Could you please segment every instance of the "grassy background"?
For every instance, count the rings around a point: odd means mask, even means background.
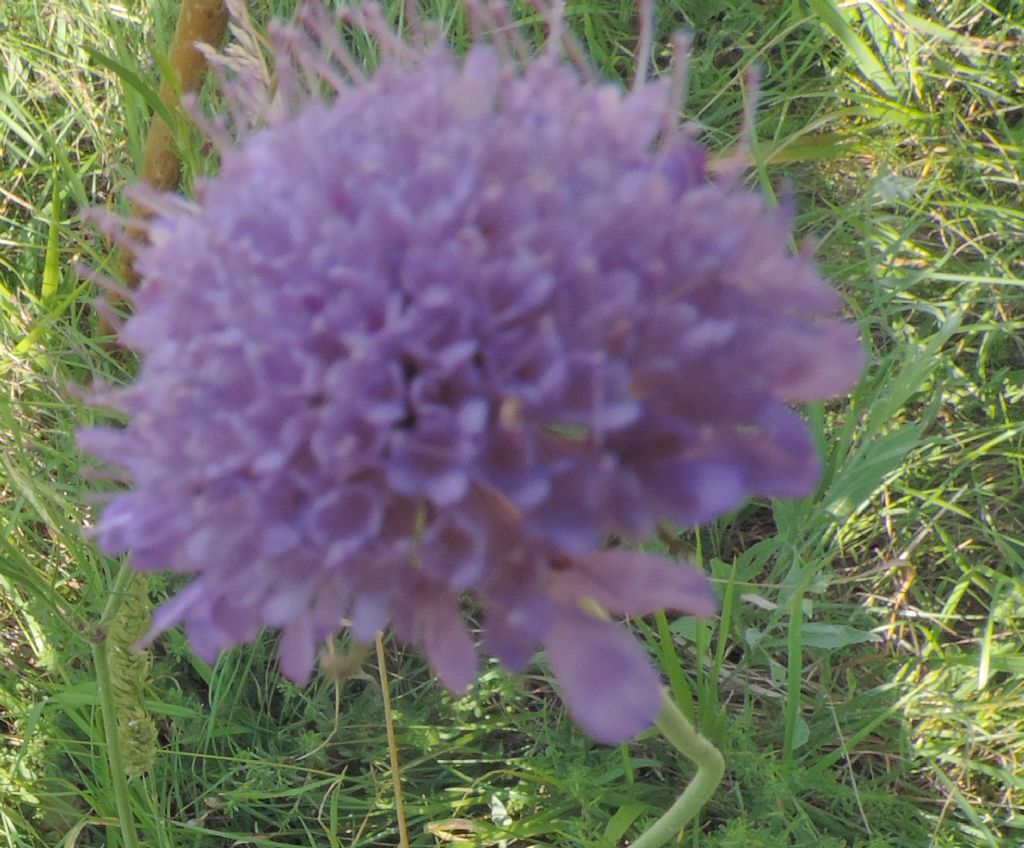
[[[767,192],[787,180],[798,198],[798,234],[818,240],[820,261],[846,297],[871,349],[871,368],[850,400],[808,410],[829,469],[817,495],[801,503],[753,503],[698,533],[666,533],[650,545],[703,565],[723,598],[723,616],[707,624],[661,616],[634,622],[682,705],[727,754],[727,779],[683,845],[713,848],[1024,845],[1024,508],[1022,504],[1024,227],[1021,192],[1024,151],[1024,6],[1016,0],[834,3],[829,0],[667,0],[657,3],[659,46],[680,26],[695,31],[686,117],[701,123],[708,145],[724,150],[735,140],[742,104],[743,70],[755,62],[764,72],[751,179]],[[80,219],[84,208],[112,203],[137,170],[151,99],[175,14],[170,0],[5,0],[0,18],[0,846],[119,846],[120,842],[89,641],[120,569],[79,538],[94,483],[83,479],[71,433],[87,416],[68,387],[98,374],[126,380],[131,369],[93,338],[92,287],[78,280],[76,262],[106,268],[110,251]],[[115,649],[115,677],[140,843],[158,848],[394,845],[395,820],[380,692],[372,662],[345,683],[325,675],[302,691],[276,675],[272,636],[206,667],[173,632],[140,660]],[[690,772],[655,735],[617,749],[596,747],[568,722],[541,666],[518,680],[490,667],[470,695],[459,700],[436,688],[421,659],[393,644],[388,655],[413,845],[615,846],[668,806]],[[631,78],[637,15],[629,0],[570,1],[568,21],[605,74]],[[115,648],[132,643],[150,604],[175,587],[161,577],[132,584],[110,631]],[[456,2],[426,4],[460,33]],[[205,167],[196,139],[183,150],[190,169]],[[287,11],[285,2],[259,0],[255,12]]]

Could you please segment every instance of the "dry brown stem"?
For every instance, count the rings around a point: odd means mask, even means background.
[[[228,13],[223,0],[183,0],[174,36],[168,52],[168,62],[177,79],[164,79],[160,89],[160,100],[171,109],[175,108],[182,92],[196,91],[201,86],[207,66],[205,58],[194,46],[198,42],[217,46],[223,37],[228,23]],[[141,180],[161,190],[172,190],[178,187],[181,174],[181,162],[176,150],[172,131],[159,116],[154,115],[147,139],[140,176]]]
[[[224,0],[183,0],[171,45],[168,52],[168,65],[174,77],[164,79],[159,90],[160,100],[171,110],[176,110],[181,93],[198,91],[207,69],[206,59],[195,46],[197,42],[217,46],[222,39],[228,25],[228,13]],[[179,186],[181,175],[181,160],[176,147],[173,131],[158,114],[154,114],[147,137],[139,179],[161,191],[172,191]],[[133,288],[139,280],[133,270],[131,253],[123,249],[120,259],[120,279]],[[107,320],[101,318],[95,331],[98,336],[112,336],[112,328]],[[132,216],[149,217],[146,210],[135,207],[132,211]]]

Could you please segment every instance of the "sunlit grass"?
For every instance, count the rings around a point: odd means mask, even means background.
[[[818,495],[800,503],[750,505],[698,533],[666,532],[650,545],[700,563],[715,579],[724,609],[711,623],[661,617],[636,622],[679,702],[727,754],[727,780],[684,845],[747,847],[1015,846],[1024,842],[1024,568],[1024,334],[1024,217],[1019,200],[1024,154],[1024,16],[1015,4],[951,0],[904,8],[890,3],[658,2],[659,67],[672,30],[694,30],[686,118],[698,123],[711,147],[727,151],[738,136],[748,66],[763,71],[750,178],[770,193],[791,186],[800,237],[811,237],[871,347],[871,369],[849,400],[809,410],[827,465]],[[132,366],[95,339],[90,285],[79,280],[76,265],[111,266],[109,247],[80,221],[82,209],[113,203],[137,168],[160,51],[174,23],[172,3],[8,0],[0,10],[0,744],[0,846],[115,846],[118,833],[89,642],[119,565],[100,557],[79,532],[89,519],[88,495],[105,484],[83,479],[72,431],[87,418],[69,387],[99,376],[122,381]],[[277,676],[271,636],[206,667],[174,632],[154,648],[152,671],[132,671],[157,735],[158,754],[129,788],[142,844],[150,847],[395,845],[395,817],[379,687],[365,672],[338,684],[325,676],[303,691]],[[470,696],[458,700],[437,688],[420,658],[393,645],[389,655],[408,816],[415,845],[617,845],[662,811],[688,777],[687,767],[653,735],[621,749],[596,748],[571,724],[540,670],[521,680],[489,668]],[[636,25],[633,3],[569,3],[568,21],[604,73],[631,78]],[[189,173],[209,166],[197,137],[183,150]],[[436,2],[446,26],[461,26],[456,2]],[[147,586],[156,600],[174,587],[162,576]],[[294,4],[252,3],[256,17]]]

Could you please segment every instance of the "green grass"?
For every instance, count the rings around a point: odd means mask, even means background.
[[[1024,8],[1017,2],[835,3],[830,0],[666,0],[657,4],[659,46],[680,26],[695,31],[686,114],[715,149],[728,149],[740,124],[745,68],[760,65],[763,81],[751,178],[768,193],[788,181],[797,200],[799,236],[816,239],[821,263],[842,292],[871,349],[871,367],[851,399],[808,410],[828,468],[817,495],[798,503],[753,503],[695,534],[666,533],[650,546],[699,563],[713,576],[723,602],[722,616],[707,623],[661,616],[632,623],[660,664],[678,701],[727,755],[726,781],[682,845],[711,848],[1019,846],[1024,838],[1024,341],[1024,106]],[[110,250],[80,218],[84,208],[114,203],[137,169],[161,54],[173,25],[174,3],[8,0],[0,9],[0,781],[0,847],[121,845],[90,642],[119,570],[80,537],[91,512],[72,430],[89,417],[68,387],[98,375],[124,381],[132,368],[93,338],[92,286],[79,280],[75,265],[110,266]],[[277,676],[270,635],[208,667],[172,632],[141,663],[114,658],[132,810],[145,847],[396,845],[394,807],[380,693],[372,663],[343,684],[324,677],[302,690]],[[529,846],[614,846],[661,812],[689,777],[688,766],[653,734],[620,749],[595,747],[567,719],[541,667],[519,680],[490,667],[469,696],[457,699],[437,688],[419,657],[392,644],[389,662],[412,843]],[[603,73],[631,78],[636,22],[629,0],[569,2],[569,21]],[[174,588],[166,578],[139,579],[111,622],[112,637],[130,645],[147,603]],[[190,172],[207,167],[197,138],[184,151]],[[442,19],[458,28],[457,3],[437,1]],[[256,15],[289,5],[261,0]]]

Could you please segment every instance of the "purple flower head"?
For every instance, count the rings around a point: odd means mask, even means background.
[[[445,686],[464,690],[477,675],[476,647],[459,612],[459,596],[470,594],[484,610],[483,648],[510,669],[520,669],[543,647],[575,719],[598,740],[618,742],[651,725],[661,705],[659,681],[642,648],[621,628],[588,612],[588,600],[617,615],[642,615],[667,608],[699,616],[713,615],[716,601],[697,570],[643,554],[602,548],[609,535],[640,541],[662,521],[691,526],[720,516],[751,495],[798,497],[813,490],[820,468],[807,428],[789,404],[847,391],[862,367],[854,328],[830,317],[840,305],[807,256],[789,252],[790,218],[732,179],[709,176],[704,150],[676,125],[677,102],[670,80],[640,81],[630,90],[594,79],[562,58],[560,35],[533,56],[498,10],[468,4],[480,29],[465,57],[424,33],[402,41],[371,6],[343,11],[343,22],[376,38],[382,59],[372,76],[357,68],[324,10],[308,4],[296,22],[272,29],[275,83],[250,48],[215,57],[231,121],[207,129],[221,151],[220,173],[198,185],[195,202],[136,191],[153,214],[133,252],[141,284],[119,338],[142,358],[137,381],[103,398],[128,416],[126,427],[83,429],[81,446],[125,470],[132,485],[107,504],[95,532],[105,553],[130,552],[135,567],[191,573],[192,583],[157,612],[152,634],[183,623],[195,651],[208,660],[266,627],[279,629],[281,671],[298,682],[308,680],[319,644],[345,625],[359,641],[388,626],[424,651]],[[256,43],[242,16],[235,29],[242,43]]]

